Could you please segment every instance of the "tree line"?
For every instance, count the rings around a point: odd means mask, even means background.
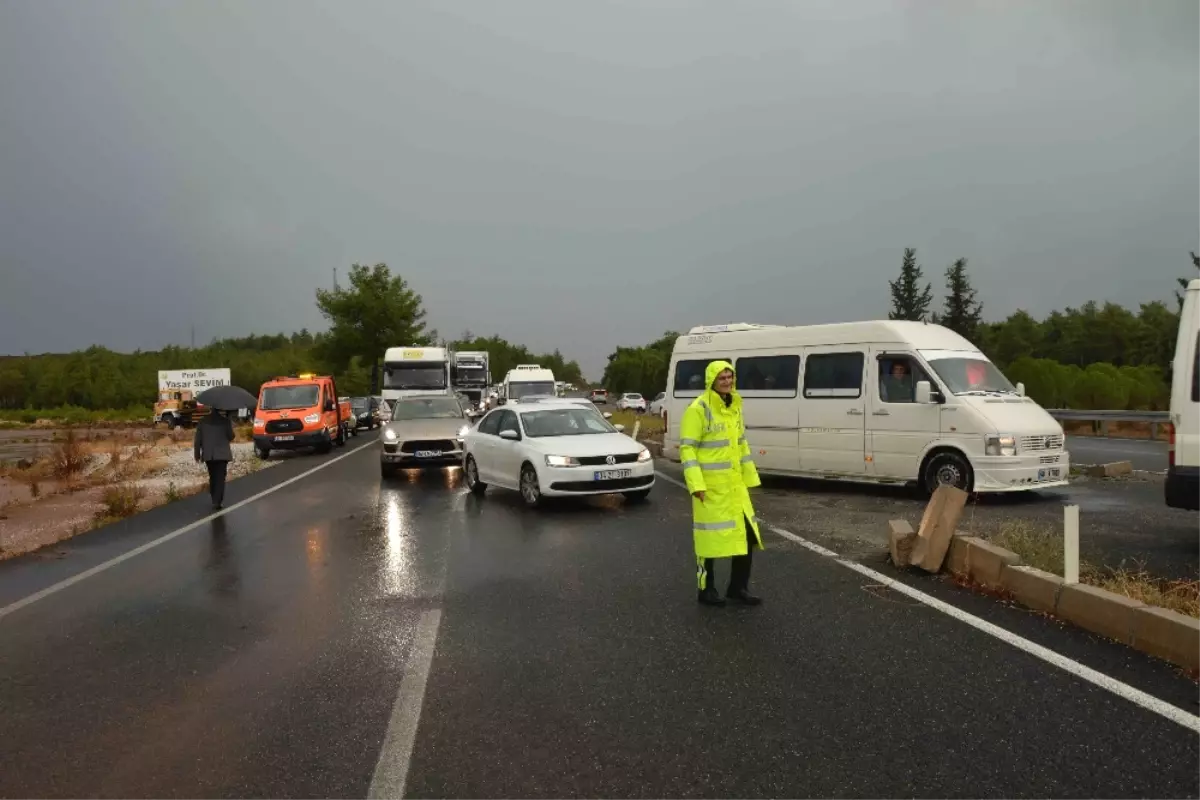
[[[540,355],[495,335],[482,338],[468,331],[457,340],[448,341],[426,327],[423,300],[400,275],[393,274],[386,264],[354,265],[350,269],[349,286],[316,290],[316,305],[329,323],[328,332],[298,332],[219,339],[200,347],[167,346],[160,350],[119,353],[100,346],[65,354],[0,356],[0,409],[44,409],[72,407],[94,410],[123,408],[147,416],[157,395],[158,370],[229,367],[233,383],[255,393],[262,383],[277,376],[309,371],[335,375],[343,395],[377,393],[384,350],[391,345],[446,346],[461,350],[488,350],[494,381],[502,379],[506,371],[519,363],[538,363],[553,370],[558,379],[583,385],[579,364],[556,351]]]
[[[983,305],[972,286],[966,258],[955,259],[944,271],[945,293],[940,307],[934,305],[933,283],[926,281],[914,248],[904,249],[899,277],[889,282],[891,301],[888,319],[926,321],[949,327],[977,345],[1014,382],[1024,382],[1029,395],[1047,408],[1164,410],[1169,402],[1170,372],[1183,297],[1177,290],[1175,308],[1162,301],[1143,302],[1135,311],[1114,303],[1090,301],[1052,313],[1040,320],[1019,309],[1001,321],[984,321]],[[665,390],[671,351],[678,333],[669,331],[656,341],[640,347],[619,347],[609,355],[602,384],[612,392],[637,391],[650,398]],[[1200,271],[1200,257],[1191,253],[1191,266]],[[1189,280],[1180,277],[1177,284],[1184,289]]]

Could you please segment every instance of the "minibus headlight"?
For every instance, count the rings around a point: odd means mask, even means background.
[[[1016,456],[1016,440],[1014,436],[1008,435],[990,435],[986,437],[986,444],[985,451],[988,456]]]

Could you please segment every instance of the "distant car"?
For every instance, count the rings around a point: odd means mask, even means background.
[[[608,392],[603,389],[595,389],[590,392],[589,399],[591,402],[599,404],[600,403],[607,404],[608,400]]]
[[[666,392],[660,392],[649,405],[648,413],[657,416],[661,416],[665,413]]]
[[[643,396],[638,393],[624,393],[617,403],[618,410],[632,410],[644,413],[647,409],[647,404]]]
[[[404,398],[393,402],[390,419],[382,428],[380,438],[383,444],[381,455],[381,475],[386,478],[392,475],[398,469],[458,465],[463,461],[463,438],[470,429],[470,420],[457,397],[450,395]]]
[[[655,481],[653,458],[645,447],[620,431],[624,428],[612,425],[599,411],[568,400],[550,399],[531,403],[512,403],[493,410],[466,433],[463,442],[463,463],[467,485],[474,494],[483,496],[489,483],[519,492],[527,506],[538,506],[545,497],[621,493],[632,502],[646,499]]]
[[[350,403],[353,416],[352,427],[356,430],[363,428],[372,430],[382,424],[380,403],[374,397],[368,396],[352,397]]]

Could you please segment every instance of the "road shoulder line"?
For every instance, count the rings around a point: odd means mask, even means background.
[[[124,562],[210,522],[258,500],[357,453],[371,448],[373,440],[354,449],[323,462],[301,473],[269,487],[258,493],[146,543],[63,580],[44,588],[10,604],[0,608],[0,619],[51,595]]]
[[[1067,657],[960,609],[857,562],[843,558],[832,551],[782,528],[766,525],[768,530],[811,551],[816,553],[947,615],[1094,685],[1195,732],[1200,733],[1200,716],[1195,715]],[[656,476],[686,490],[686,484],[656,469]]]
[[[441,618],[441,608],[424,612],[418,623],[411,651],[389,721],[367,797],[373,800],[377,798],[404,798],[405,791],[413,752]]]

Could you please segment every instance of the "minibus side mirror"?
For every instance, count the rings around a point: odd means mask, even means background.
[[[943,403],[944,399],[940,392],[933,389],[929,381],[922,380],[917,382],[915,386],[915,399],[917,404],[924,404]]]

